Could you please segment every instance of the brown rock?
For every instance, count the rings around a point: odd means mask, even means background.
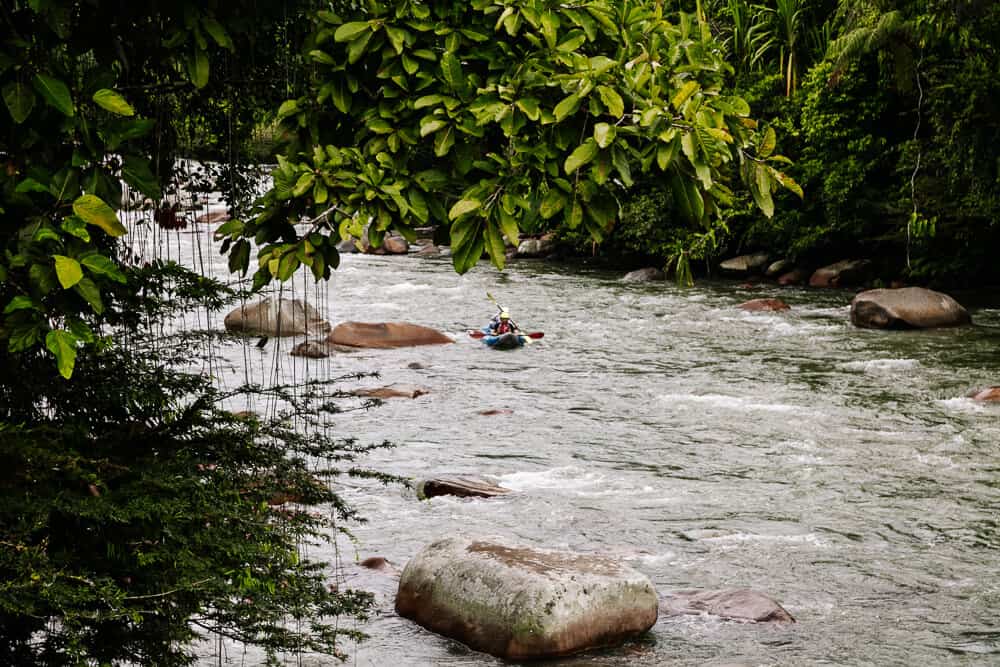
[[[463,477],[441,477],[418,482],[416,489],[418,498],[425,500],[433,497],[447,495],[466,498],[471,497],[489,498],[507,494],[512,491],[483,479],[478,479]]]
[[[739,308],[745,310],[754,312],[763,311],[777,311],[786,310],[791,307],[780,299],[774,298],[762,298],[760,299],[754,299],[740,304]]]
[[[809,279],[809,286],[814,287],[846,287],[861,284],[870,277],[871,263],[867,260],[845,260],[817,269]]]
[[[300,343],[293,348],[290,353],[293,356],[298,356],[317,359],[330,357],[330,345],[324,340],[312,340]]]
[[[480,415],[487,416],[504,415],[508,415],[513,414],[514,411],[511,409],[487,409],[479,412]]]
[[[389,236],[384,239],[381,247],[386,254],[398,255],[399,254],[407,254],[409,250],[409,243],[403,237],[397,236]]]
[[[717,591],[707,591],[685,590],[672,592],[661,597],[660,610],[666,616],[707,614],[727,619],[751,622],[795,623],[795,619],[776,601],[764,594],[748,589],[725,589]]]
[[[454,341],[444,334],[428,327],[403,322],[383,323],[344,322],[336,326],[328,337],[328,342],[355,347],[378,348],[388,348],[453,343]]]
[[[757,273],[765,269],[768,264],[768,255],[765,253],[754,253],[756,254],[742,255],[726,260],[720,263],[719,268],[725,273],[732,275],[747,275],[753,273]]]
[[[410,385],[397,385],[393,384],[385,387],[357,389],[350,392],[354,396],[384,399],[393,398],[409,398],[414,399],[422,395],[430,393],[430,390],[424,387],[418,387]]]
[[[870,290],[857,294],[851,302],[850,318],[852,323],[862,328],[899,329],[931,328],[967,325],[971,323],[971,318],[967,310],[950,296],[924,288],[909,287],[897,289],[880,289]]]
[[[783,274],[779,277],[777,281],[779,285],[787,286],[790,285],[799,285],[805,283],[808,277],[805,271],[800,269],[795,269]]]
[[[415,254],[420,257],[437,256],[441,255],[441,249],[436,245],[431,244],[422,246]]]
[[[1000,402],[1000,386],[992,386],[974,392],[971,396],[972,399],[977,401],[992,402]]]

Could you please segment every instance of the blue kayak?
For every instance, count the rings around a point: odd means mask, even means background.
[[[495,349],[512,349],[524,346],[527,337],[523,335],[514,333],[506,333],[497,335],[485,335],[481,340],[488,346]]]

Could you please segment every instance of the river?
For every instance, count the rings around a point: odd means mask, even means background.
[[[362,370],[381,373],[361,385],[418,384],[431,390],[416,399],[395,399],[372,411],[343,414],[342,431],[366,442],[393,441],[398,447],[365,458],[371,468],[415,479],[444,474],[487,475],[518,493],[489,501],[436,498],[421,503],[409,489],[345,479],[339,489],[369,522],[352,527],[356,540],[310,554],[342,563],[337,578],[377,593],[378,610],[369,622],[358,625],[371,639],[347,647],[354,665],[500,665],[501,661],[424,630],[392,612],[395,580],[357,567],[356,559],[381,555],[400,568],[425,544],[449,534],[499,535],[532,545],[599,553],[623,560],[650,577],[659,591],[748,587],[776,597],[799,621],[784,627],[727,622],[705,617],[661,618],[646,638],[621,648],[566,659],[560,665],[852,665],[995,664],[1000,661],[1000,407],[978,404],[963,396],[972,388],[1000,383],[1000,308],[974,309],[975,327],[921,333],[858,330],[848,323],[849,291],[770,288],[750,290],[708,281],[686,290],[669,283],[628,284],[617,274],[520,260],[501,273],[483,263],[465,276],[455,275],[447,259],[347,255],[329,283],[316,289],[304,275],[285,288],[285,296],[308,296],[330,321],[408,321],[441,329],[456,338],[455,345],[342,353],[320,361],[288,356],[293,340],[272,341],[262,349],[233,342],[221,346],[214,372],[222,384],[331,377]],[[515,352],[492,351],[463,333],[493,315],[489,290],[526,330],[546,332],[543,340]],[[221,278],[226,270],[205,227],[159,236],[160,249]],[[238,647],[211,645],[203,664],[256,664],[257,656]],[[792,309],[781,313],[746,313],[736,307],[742,300],[779,295]],[[199,314],[187,325],[221,328],[222,313]],[[291,657],[287,664],[329,664],[321,660]]]

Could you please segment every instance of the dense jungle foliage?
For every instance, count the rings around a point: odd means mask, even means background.
[[[787,257],[808,268],[847,258],[867,258],[876,263],[882,278],[954,286],[996,285],[1000,279],[1000,266],[993,257],[1000,243],[1000,165],[996,148],[1000,133],[997,72],[1000,68],[1000,5],[983,0],[775,0],[757,3],[740,0],[704,0],[704,11],[724,49],[724,59],[731,68],[727,80],[750,104],[755,116],[776,128],[781,151],[794,162],[786,170],[806,191],[803,199],[780,194],[773,218],[756,215],[742,194],[724,216],[727,232],[716,246],[702,245],[702,255],[711,260],[749,250],[767,250],[774,258]],[[605,246],[605,252],[663,261],[690,233],[675,223],[669,190],[654,177],[643,184],[639,196],[627,199],[616,233]]]
[[[595,252],[653,257],[689,279],[692,261],[757,247],[807,264],[854,255],[879,260],[887,277],[968,283],[996,279],[998,181],[996,88],[998,11],[992,2],[845,0],[592,1],[575,5],[541,0],[252,1],[114,3],[97,0],[14,0],[0,5],[0,494],[0,662],[16,664],[185,663],[194,637],[209,631],[281,651],[317,651],[340,656],[338,615],[364,616],[366,596],[328,587],[329,568],[298,558],[301,542],[329,538],[355,515],[332,490],[331,479],[367,448],[328,435],[336,406],[312,400],[321,388],[270,388],[289,408],[271,418],[235,417],[225,410],[234,400],[191,371],[191,340],[158,338],[164,322],[193,308],[218,309],[240,296],[168,262],[141,263],[131,255],[120,211],[150,202],[138,225],[170,227],[175,211],[163,203],[178,183],[177,157],[217,160],[212,186],[225,192],[234,219],[219,229],[232,272],[252,273],[255,291],[307,267],[318,281],[338,266],[337,242],[366,235],[376,245],[390,229],[409,236],[417,226],[433,226],[451,243],[456,271],[469,270],[484,254],[503,267],[505,239],[552,230]],[[274,158],[273,189],[255,201],[246,175],[256,161]],[[302,512],[277,503],[294,495]]]

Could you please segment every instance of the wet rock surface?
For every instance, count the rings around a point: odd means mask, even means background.
[[[466,477],[441,477],[421,481],[417,485],[416,490],[419,498],[424,499],[440,496],[473,497],[488,498],[508,494],[512,491],[485,479]]]
[[[299,335],[314,333],[326,333],[332,327],[313,306],[300,300],[268,298],[255,303],[241,305],[225,316],[224,325],[228,331],[246,334],[273,337]]]
[[[328,337],[328,341],[335,344],[354,347],[377,348],[391,348],[426,345],[447,344],[454,342],[450,337],[432,328],[403,322],[377,323],[345,322],[336,326]]]
[[[960,326],[970,324],[971,318],[967,310],[951,297],[942,293],[920,287],[906,287],[897,289],[881,289],[869,290],[856,295],[852,301],[850,313],[851,322],[858,327],[888,329],[915,329]]]
[[[777,601],[762,593],[748,589],[726,589],[715,591],[679,590],[662,595],[660,603],[660,611],[665,616],[694,615],[706,614],[730,620],[763,623],[794,623],[795,619]]]

